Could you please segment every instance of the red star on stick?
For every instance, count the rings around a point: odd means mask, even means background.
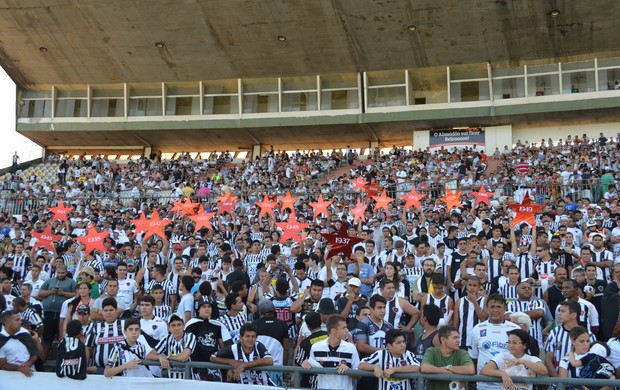
[[[351,210],[351,211],[354,216],[353,224],[354,223],[355,224],[358,220],[362,220],[362,222],[366,222],[366,218],[364,214],[366,209],[365,205],[361,203],[360,199],[358,199],[357,202],[356,207]]]
[[[283,231],[280,242],[284,242],[290,238],[296,241],[301,244],[302,240],[300,236],[301,231],[310,225],[306,223],[299,223],[296,216],[293,212],[290,216],[288,221],[284,222],[279,222],[275,224]]]
[[[368,184],[365,188],[365,189],[368,193],[366,199],[370,199],[371,197],[378,196],[380,191],[384,188],[383,187],[376,184],[375,180],[373,179],[370,184]]]
[[[234,202],[237,198],[236,196],[232,195],[231,195],[229,190],[227,190],[225,194],[222,196],[217,196],[216,198],[221,202],[223,202],[229,199]]]
[[[161,220],[156,209],[154,209],[150,220],[146,223],[147,231],[142,239],[145,240],[155,234],[156,234],[160,237],[164,237],[163,228],[170,223],[170,220]]]
[[[340,229],[337,234],[320,233],[331,246],[329,251],[327,254],[327,259],[334,255],[341,253],[347,258],[350,258],[352,251],[353,246],[359,243],[364,241],[364,239],[357,237],[347,235],[346,223],[342,223]]]
[[[274,201],[270,200],[269,196],[265,193],[262,202],[255,202],[255,203],[260,209],[259,217],[263,215],[269,215],[273,216],[273,208],[278,206],[278,203]]]
[[[59,219],[63,221],[67,222],[68,218],[68,213],[72,211],[74,209],[69,207],[64,207],[64,203],[62,199],[60,197],[58,207],[52,208],[48,208],[50,211],[54,213],[54,220],[58,220]]]
[[[374,196],[372,197],[376,202],[374,209],[375,210],[383,208],[387,213],[388,210],[388,204],[396,199],[392,198],[382,195],[380,196]]]
[[[290,190],[287,192],[285,197],[280,197],[279,200],[280,201],[282,205],[281,209],[284,210],[287,208],[294,210],[294,204],[297,202],[298,198],[293,198],[290,193]]]
[[[205,227],[213,231],[216,231],[210,221],[216,214],[215,212],[205,212],[203,206],[200,204],[198,212],[196,215],[190,216],[188,218],[195,222],[196,225],[194,231],[197,231],[202,228]]]
[[[142,232],[147,229],[147,226],[149,221],[146,217],[145,213],[144,212],[140,212],[140,214],[139,219],[130,220],[131,223],[136,227],[135,232],[136,235]]]
[[[485,204],[490,206],[490,199],[494,194],[494,192],[486,192],[484,185],[482,185],[479,192],[473,192],[472,190],[472,195],[474,195],[475,199],[474,206],[480,203],[485,203]]]
[[[176,201],[173,201],[173,208],[170,210],[174,212],[179,212],[181,216],[194,214],[194,212],[195,208],[200,204],[196,203],[192,203],[191,201],[188,201],[184,203],[180,200]]]
[[[546,206],[533,203],[532,202],[528,192],[527,191],[521,203],[506,203],[516,214],[513,220],[512,226],[514,227],[521,222],[527,222],[530,226],[534,227],[536,223],[535,220],[535,214],[544,208]]]
[[[350,182],[354,185],[353,190],[357,190],[358,189],[364,191],[369,183],[361,176],[355,180],[354,180]]]
[[[51,226],[49,225],[40,233],[36,232],[32,232],[32,236],[36,238],[38,247],[44,247],[54,251],[53,242],[58,240],[62,237],[59,235],[55,235],[52,233]]]
[[[463,207],[459,200],[461,196],[462,192],[453,193],[447,186],[446,188],[446,196],[438,198],[438,199],[446,204],[448,212],[454,207],[462,208]]]
[[[328,216],[328,214],[327,207],[331,205],[334,201],[324,201],[321,193],[319,196],[318,202],[314,203],[315,202],[310,202],[309,205],[314,209],[314,213],[313,216],[316,217],[321,214]]]
[[[236,197],[230,197],[222,200],[220,196],[217,198],[221,200],[218,203],[218,214],[222,214],[226,212],[231,215],[233,214],[233,211],[235,207],[239,202],[236,201]]]
[[[109,232],[105,231],[98,233],[95,228],[91,226],[88,230],[87,234],[88,235],[76,238],[77,241],[82,243],[86,246],[85,251],[86,253],[90,253],[94,250],[105,251],[106,249],[104,245],[104,239],[109,236]]]
[[[406,200],[405,209],[407,209],[413,206],[420,210],[422,209],[420,201],[421,200],[427,196],[427,194],[421,194],[417,193],[416,189],[412,188],[409,194],[400,195],[402,196],[400,197]]]

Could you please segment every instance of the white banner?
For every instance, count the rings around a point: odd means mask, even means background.
[[[90,375],[84,380],[74,380],[66,378],[59,378],[53,373],[36,373],[29,378],[18,372],[9,372],[0,370],[0,390],[35,389],[90,390],[108,390],[112,389],[127,390],[168,390],[176,388],[181,388],[184,390],[204,390],[206,386],[217,386],[217,390],[245,390],[249,389],[260,390],[273,390],[273,387],[252,385],[247,385],[224,383],[204,382],[189,380],[154,378],[144,378],[118,377],[106,378],[101,375]]]

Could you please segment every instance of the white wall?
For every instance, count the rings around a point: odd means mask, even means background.
[[[617,138],[620,132],[620,122],[613,122],[611,123],[585,124],[573,125],[549,126],[545,127],[541,126],[537,127],[535,126],[525,128],[521,127],[513,129],[512,134],[512,142],[513,144],[520,140],[523,142],[527,141],[540,144],[542,138],[546,139],[551,138],[556,143],[560,138],[565,139],[569,134],[574,138],[576,134],[581,138],[584,133],[590,138],[598,138],[602,131],[607,138]]]

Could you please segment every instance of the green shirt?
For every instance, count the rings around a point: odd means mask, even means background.
[[[440,348],[436,347],[431,347],[425,351],[422,362],[422,364],[427,363],[431,364],[437,367],[444,367],[449,365],[454,366],[460,366],[473,365],[473,361],[467,352],[460,349],[454,352],[451,356],[447,357],[443,356]],[[449,381],[428,381],[427,390],[449,390]],[[464,387],[467,388],[467,383]]]

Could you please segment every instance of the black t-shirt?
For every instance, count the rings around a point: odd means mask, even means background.
[[[310,356],[310,352],[312,345],[323,340],[327,339],[328,335],[326,331],[321,330],[313,333],[309,336],[304,339],[300,344],[295,359],[295,364],[299,366],[305,360]],[[313,388],[316,383],[312,383],[315,379],[315,375],[302,373],[301,382],[301,388]]]
[[[351,308],[349,314],[346,319],[348,329],[350,331],[356,328],[358,320],[356,318],[356,314],[359,308],[367,305],[368,300],[364,296],[360,296],[357,300],[352,303]],[[346,294],[342,294],[340,297],[336,297],[336,308],[339,313],[342,313],[348,302],[348,297],[347,299]]]
[[[211,355],[215,354],[219,349],[218,339],[222,339],[222,327],[218,321],[210,320],[203,320],[198,318],[189,321],[185,329],[186,332],[194,334],[196,338],[196,346],[191,356],[191,361],[198,361],[209,362]]]
[[[78,379],[82,380],[86,378],[86,367],[87,365],[85,344],[79,339],[71,337],[65,337],[60,343],[58,349],[58,353],[56,361],[56,375],[61,378],[65,376],[72,379]]]

